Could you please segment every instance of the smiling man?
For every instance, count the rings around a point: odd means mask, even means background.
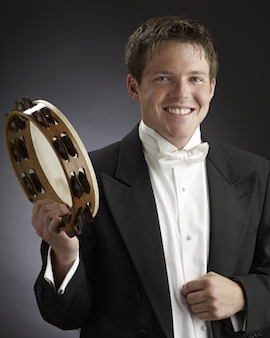
[[[97,175],[101,197],[99,211],[93,223],[86,226],[80,238],[71,238],[58,230],[62,216],[66,215],[68,207],[49,201],[37,201],[34,206],[32,223],[38,235],[42,237],[43,267],[35,285],[39,308],[45,320],[64,329],[81,328],[81,337],[124,338],[141,337],[164,338],[207,338],[260,337],[260,331],[270,324],[270,253],[269,162],[263,158],[218,142],[201,135],[201,124],[208,112],[215,90],[218,59],[213,40],[205,28],[194,21],[170,16],[147,21],[132,34],[126,47],[126,62],[128,70],[127,86],[130,96],[140,104],[142,120],[122,141],[90,154]]]
[[[156,52],[151,56],[149,54],[149,60],[143,71],[142,80],[140,85],[134,76],[129,73],[127,81],[128,89],[131,96],[140,103],[143,120],[145,124],[153,129],[179,149],[183,148],[194,133],[199,124],[203,121],[208,112],[210,102],[214,94],[215,86],[215,78],[210,78],[209,65],[203,54],[202,47],[195,47],[188,43],[181,43],[174,41],[162,42],[157,48]]]

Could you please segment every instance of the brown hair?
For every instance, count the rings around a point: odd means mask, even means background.
[[[147,59],[148,53],[153,53],[158,44],[164,41],[169,41],[173,40],[184,43],[188,43],[204,51],[204,55],[209,65],[209,69],[210,79],[216,77],[218,68],[218,54],[212,37],[206,29],[195,21],[194,20],[186,19],[182,16],[167,16],[163,17],[151,19],[142,24],[129,38],[125,50],[125,57],[127,69],[129,74],[133,75],[140,85],[141,83],[143,71],[149,59]]]

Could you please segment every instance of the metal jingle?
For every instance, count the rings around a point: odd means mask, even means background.
[[[57,138],[55,138],[55,140],[53,142],[55,148],[58,153],[65,161],[69,161],[68,151],[67,151],[66,147],[62,141],[61,141]]]
[[[23,181],[26,187],[33,197],[36,195],[34,188],[30,180],[25,174],[24,172]]]
[[[83,188],[84,193],[89,194],[90,192],[90,185],[87,178],[85,173],[80,171],[78,177],[81,184]]]
[[[63,217],[62,219],[61,226],[64,227],[68,227],[70,223],[70,219],[67,217]],[[65,230],[66,234],[71,238],[74,237],[75,234],[74,233],[73,228],[72,228]]]
[[[18,101],[15,101],[14,104],[14,109],[12,110],[24,111],[25,109],[25,107],[22,102]]]
[[[57,124],[57,122],[52,113],[50,109],[46,107],[44,107],[40,109],[40,113],[49,121],[54,124]]]
[[[43,193],[41,192],[45,190],[44,189],[43,186],[42,186],[40,181],[36,173],[37,172],[33,172],[30,174],[32,182],[34,186],[39,193]]]
[[[40,123],[44,126],[44,127],[48,129],[49,127],[49,126],[46,121],[46,120],[43,115],[39,112],[38,111],[31,114],[36,118],[36,120]]]
[[[75,147],[74,146],[73,142],[71,140],[67,134],[65,134],[61,139],[62,141],[65,145],[70,155],[74,157],[78,154]]]
[[[20,150],[21,154],[24,159],[29,159],[28,151],[27,150],[24,139],[20,138],[18,144],[18,146]]]
[[[11,132],[16,133],[18,132],[19,127],[16,117],[14,117],[11,122],[9,127]]]
[[[62,221],[61,226],[64,227],[68,227],[70,223],[70,218],[66,217],[62,217]]]
[[[83,194],[83,190],[82,186],[80,182],[77,178],[77,177],[72,175],[71,178],[71,184],[72,192],[77,198],[81,198],[82,194]]]
[[[21,155],[20,150],[16,143],[14,142],[16,141],[12,142],[12,153],[14,158],[17,163],[20,163],[21,159]]]
[[[77,227],[73,227],[65,231],[70,238],[74,237],[75,236],[81,235],[82,234],[82,230]]]
[[[26,109],[31,108],[34,106],[33,102],[27,97],[23,97],[22,99],[22,103]]]
[[[79,229],[82,231],[82,230],[86,223],[86,219],[84,213],[83,214],[82,209],[81,206],[78,210],[78,213],[76,219],[76,223]]]
[[[73,238],[75,235],[74,228],[71,228],[65,231],[67,235],[71,238]]]
[[[91,223],[93,220],[93,218],[90,206],[87,204],[85,209],[84,212],[85,218],[87,223]]]
[[[82,228],[81,228],[77,226],[73,228],[74,233],[77,237],[78,236],[82,234]]]
[[[18,126],[20,130],[24,130],[26,128],[26,124],[27,118],[24,117],[20,115],[18,115],[18,119],[17,120]]]
[[[82,228],[76,226],[71,228],[70,228],[66,230],[65,231],[67,235],[71,238],[75,236],[75,235],[79,235],[82,234]],[[62,220],[61,226],[65,228],[69,226],[70,224],[71,219],[71,215],[68,217],[63,217]]]
[[[19,114],[18,113],[18,118],[25,122],[29,120],[28,119],[25,115]]]

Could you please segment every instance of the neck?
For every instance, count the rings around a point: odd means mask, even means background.
[[[173,139],[166,138],[166,137],[156,131],[157,133],[173,145],[179,150],[181,150],[187,145],[190,140],[192,136],[190,138],[178,139],[173,138]]]

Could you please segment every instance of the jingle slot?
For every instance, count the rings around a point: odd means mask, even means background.
[[[41,125],[42,125],[47,129],[49,129],[49,125],[47,124],[46,120],[43,115],[39,112],[38,111],[33,113],[32,114]]]
[[[29,158],[29,157],[26,145],[25,146],[25,141],[23,136],[22,135],[19,139],[18,144],[18,146],[20,150],[22,157],[26,160],[30,159]]]
[[[61,135],[61,139],[62,141],[65,145],[69,153],[72,157],[77,157],[78,155],[78,154],[75,147],[74,146],[74,145],[70,138],[66,133],[62,133]]]
[[[86,207],[84,211],[85,218],[87,223],[91,223],[93,220],[93,218],[91,210],[91,203],[90,206],[88,202],[86,205]]]
[[[30,193],[33,197],[36,197],[36,194],[33,186],[30,180],[24,172],[22,174],[23,181],[25,185],[25,186]]]
[[[65,161],[69,161],[69,158],[67,149],[63,142],[61,141],[55,136],[54,138],[53,136],[53,143],[55,148],[58,153]]]
[[[65,227],[68,227],[70,223],[70,218],[66,217],[64,217],[62,218],[61,227],[67,228]],[[75,236],[74,235],[73,228],[69,228],[71,229],[65,230],[65,231],[67,235],[71,238]]]
[[[20,130],[24,130],[26,128],[26,124],[27,118],[24,117],[20,115],[18,115],[18,119],[17,120],[18,126]]]
[[[76,222],[77,226],[79,229],[82,234],[82,230],[86,223],[86,219],[84,213],[83,214],[82,209],[81,206],[78,210],[78,213],[76,218]]]
[[[14,117],[11,122],[10,124],[10,128],[9,126],[11,132],[13,133],[17,133],[19,128],[19,126],[16,118]]]
[[[82,233],[81,229],[80,228],[76,226],[69,229],[65,230],[66,234],[71,238]],[[71,218],[71,214],[70,213],[69,217],[63,217],[62,220],[61,227],[66,228],[70,225]],[[71,207],[71,213],[73,212]]]
[[[26,109],[32,108],[34,105],[32,101],[27,97],[23,97],[22,99],[22,103]]]
[[[15,140],[12,140],[12,144],[11,142],[12,146],[11,145],[12,149],[12,152],[14,159],[16,162],[16,163],[20,163],[21,159],[21,155],[20,150],[16,143],[15,144]]]
[[[39,193],[44,194],[45,192],[45,190],[41,184],[41,183],[34,169],[30,169],[29,173],[33,184],[36,189]]]
[[[46,107],[42,107],[44,108],[40,109],[40,113],[42,114],[45,119],[47,119],[47,120],[55,125],[59,124],[58,123],[56,119],[54,117],[50,109]]]
[[[24,111],[25,109],[25,108],[22,102],[18,101],[15,101],[14,104],[14,109],[12,110]]]
[[[75,235],[74,228],[71,228],[65,231],[68,236],[68,237],[73,238]]]
[[[61,226],[64,227],[68,227],[70,223],[70,218],[66,217],[63,217],[62,220]]]
[[[80,182],[75,175],[75,173],[71,173],[71,185],[72,191],[74,195],[75,196],[80,199],[83,193],[83,188]]]
[[[73,227],[67,230],[66,231],[67,235],[71,238],[72,238],[76,235],[77,237],[77,235],[81,235],[82,234],[82,230],[77,227]]]
[[[89,194],[90,192],[90,185],[87,178],[85,173],[82,167],[80,170],[79,168],[79,175],[78,177],[81,184],[84,192],[85,194]]]

